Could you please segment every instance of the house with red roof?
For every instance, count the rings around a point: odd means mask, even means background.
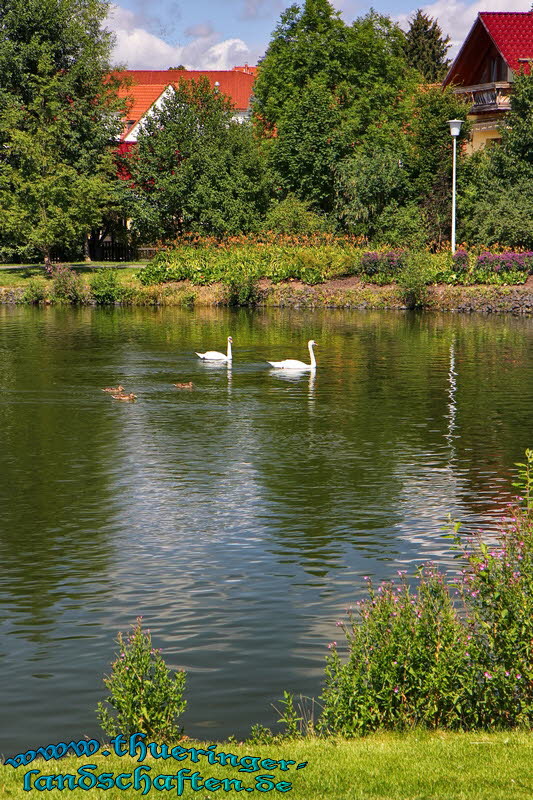
[[[529,73],[533,55],[533,11],[527,12],[480,12],[475,22],[443,82],[444,86],[452,86],[457,94],[464,96],[472,103],[468,118],[473,122],[470,148],[473,152],[501,138],[500,126],[510,108],[510,98],[514,76],[520,72]]]
[[[120,95],[131,98],[131,102],[120,141],[125,145],[135,143],[144,118],[155,108],[159,107],[180,80],[197,80],[201,77],[206,77],[212,88],[218,90],[229,99],[234,108],[234,119],[242,123],[250,117],[252,89],[255,78],[256,68],[247,66],[236,67],[232,70],[218,71],[206,71],[177,69],[159,70],[128,70],[121,74],[129,79],[130,85],[122,89]]]

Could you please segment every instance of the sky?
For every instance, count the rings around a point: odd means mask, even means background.
[[[117,35],[114,56],[115,63],[124,65],[131,69],[164,69],[182,64],[189,69],[230,69],[234,66],[244,64],[255,65],[264,53],[282,11],[291,4],[292,0],[192,0],[122,0],[121,4],[112,3],[107,27]],[[367,5],[356,0],[335,0],[333,4],[347,23],[367,13],[371,6],[380,13],[389,15],[406,30],[411,14],[419,7],[438,21],[443,32],[449,36],[453,45],[448,55],[453,57],[466,36],[479,11],[530,11],[532,0],[436,0],[427,5],[411,5],[409,0],[388,0]]]

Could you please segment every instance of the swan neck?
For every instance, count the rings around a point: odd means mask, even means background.
[[[314,368],[316,367],[316,361],[315,357],[312,343],[308,343],[309,354],[310,352],[311,367]]]
[[[227,344],[227,360],[232,360],[232,345],[230,341],[228,341]]]

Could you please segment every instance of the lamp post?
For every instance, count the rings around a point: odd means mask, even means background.
[[[452,254],[455,253],[456,245],[456,160],[457,138],[459,136],[463,120],[452,119],[454,120],[447,120],[450,127],[450,132],[453,139],[453,160],[452,183],[452,221],[451,244],[451,248]]]

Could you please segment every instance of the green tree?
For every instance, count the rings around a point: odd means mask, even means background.
[[[259,149],[250,126],[232,121],[232,106],[227,98],[211,88],[206,78],[180,81],[175,89],[170,91],[160,107],[146,121],[138,139],[137,151],[130,161],[133,183],[133,225],[144,239],[173,237],[185,231],[194,231],[218,235],[253,230],[266,211],[269,196],[267,176]]]
[[[117,98],[118,75],[110,75],[110,53],[114,38],[102,27],[110,4],[101,0],[0,0],[0,211],[3,221],[0,245],[23,252],[32,247],[41,252],[47,263],[53,247],[71,247],[82,242],[92,228],[101,224],[105,211],[117,203],[117,184],[110,146],[121,129],[120,112],[124,104]]]
[[[533,76],[522,74],[516,76],[511,97],[511,110],[506,118],[501,141],[472,156],[458,194],[458,209],[462,232],[468,242],[489,245],[497,243],[510,247],[533,248],[533,133]]]
[[[336,168],[335,197],[336,214],[342,226],[353,232],[383,241],[389,236],[390,244],[399,244],[401,237],[405,236],[405,243],[422,242],[440,242],[449,237],[451,189],[452,142],[447,123],[448,119],[466,114],[466,106],[449,90],[412,86],[401,95],[385,122],[381,118],[369,128],[347,157],[340,161]],[[469,132],[465,124],[461,137],[461,142]]]
[[[405,37],[405,54],[409,65],[420,72],[428,83],[440,82],[444,77],[451,62],[445,57],[450,47],[450,40],[447,35],[445,38],[437,21],[418,9],[410,21],[410,26]]]
[[[335,165],[349,154],[371,126],[385,128],[389,125],[397,126],[397,107],[401,93],[414,79],[403,57],[404,33],[387,18],[373,12],[346,25],[327,0],[307,0],[302,6],[293,5],[283,13],[260,67],[254,90],[254,120],[261,133],[269,139],[268,155],[269,163],[282,194],[293,193],[319,211],[331,212],[334,204]]]

